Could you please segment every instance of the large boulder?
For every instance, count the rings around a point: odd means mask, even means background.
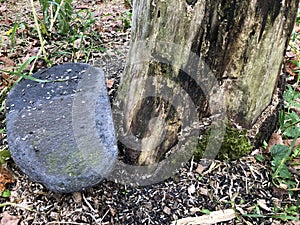
[[[105,82],[104,72],[100,69],[85,64],[75,63],[69,63],[42,70],[33,75],[34,79],[24,79],[10,91],[7,101],[7,127],[8,141],[12,157],[21,170],[34,181],[42,183],[49,189],[56,192],[65,193],[79,191],[97,184],[109,173],[114,166],[117,156],[117,148],[110,105]]]

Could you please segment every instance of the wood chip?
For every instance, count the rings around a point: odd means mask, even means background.
[[[194,214],[194,213],[202,211],[199,209],[201,208],[193,207],[190,209],[190,212]]]
[[[75,202],[78,204],[82,202],[82,194],[79,192],[76,192],[72,193],[72,196]]]
[[[213,224],[217,223],[231,220],[235,218],[235,211],[232,209],[228,209],[224,210],[221,210],[212,212],[208,215],[204,215],[199,217],[189,217],[177,220],[172,222],[172,225],[201,225],[206,225]]]
[[[261,200],[257,200],[257,204],[263,209],[267,211],[273,211],[267,206],[266,201],[265,199],[259,199]]]
[[[107,79],[106,82],[107,88],[109,88],[109,89],[113,87],[114,83],[114,80],[112,79]]]
[[[188,191],[189,195],[191,195],[195,193],[196,189],[195,190],[195,186],[193,183],[192,185],[188,187]]]
[[[198,190],[200,190],[200,194],[207,196],[208,196],[208,192],[209,193],[207,188],[202,188],[202,187]]]
[[[168,215],[172,214],[171,213],[171,209],[169,207],[165,206],[163,210],[163,212],[167,214]]]
[[[200,164],[198,164],[196,171],[198,173],[201,175],[202,173],[207,167]]]
[[[114,208],[110,207],[109,210],[112,216],[115,216],[116,212],[116,210]]]

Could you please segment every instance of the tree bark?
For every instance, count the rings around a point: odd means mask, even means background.
[[[136,0],[133,4],[133,19],[130,52],[119,92],[118,99],[115,104],[120,116],[116,129],[119,135],[120,142],[124,145],[126,150],[125,154],[130,162],[142,165],[148,165],[159,161],[181,141],[184,131],[193,126],[196,111],[196,117],[200,122],[203,117],[215,115],[223,111],[231,123],[252,132],[252,136],[259,137],[258,143],[269,134],[261,134],[263,128],[269,126],[274,128],[274,118],[269,120],[262,116],[272,104],[272,110],[277,109],[278,102],[272,101],[273,95],[276,91],[285,51],[293,26],[299,2],[298,0],[256,0],[250,1],[206,0]],[[187,136],[191,134],[193,129],[189,129]],[[266,114],[274,114],[274,110]],[[259,121],[260,125],[255,124]]]

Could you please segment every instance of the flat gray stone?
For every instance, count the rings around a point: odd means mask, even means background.
[[[117,156],[117,148],[110,104],[105,83],[104,72],[100,69],[85,64],[71,63],[57,66],[35,73],[32,77],[53,82],[39,82],[26,79],[17,84],[10,92],[7,101],[7,127],[8,141],[12,157],[21,170],[34,181],[42,183],[49,189],[56,192],[65,193],[79,191],[98,184],[113,169]]]

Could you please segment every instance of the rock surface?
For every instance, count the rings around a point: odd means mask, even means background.
[[[33,180],[42,183],[49,189],[56,192],[65,193],[79,191],[97,184],[110,172],[116,162],[117,154],[117,148],[111,111],[110,104],[105,83],[104,72],[100,69],[85,64],[71,63],[57,66],[35,73],[33,77],[43,80],[43,82],[29,79],[23,80],[11,90],[7,100],[7,127],[8,141],[12,157],[21,170]]]

